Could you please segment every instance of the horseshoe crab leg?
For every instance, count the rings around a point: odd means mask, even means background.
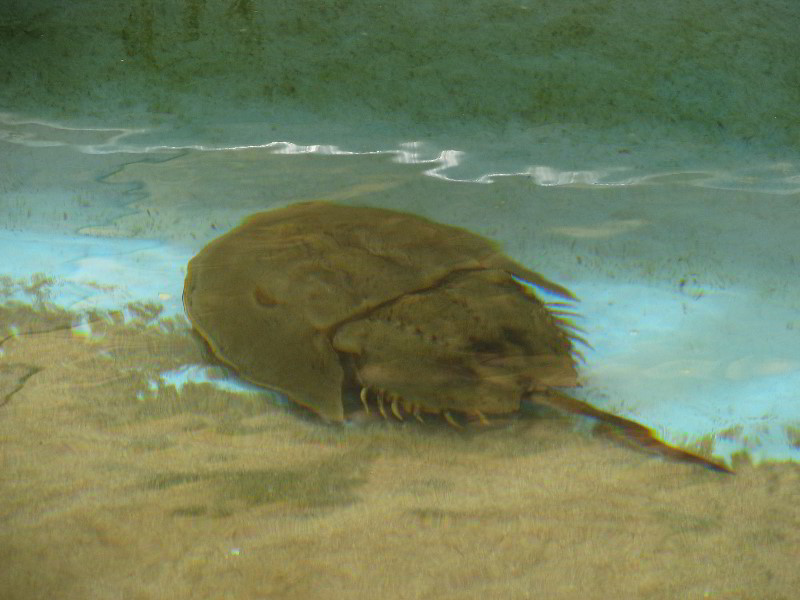
[[[586,403],[555,390],[548,390],[545,394],[536,396],[533,401],[551,406],[566,412],[592,417],[596,420],[616,426],[630,440],[642,447],[651,450],[668,458],[683,462],[697,464],[718,472],[733,474],[732,470],[723,464],[668,444],[660,440],[651,429],[633,421],[599,410]]]
[[[480,410],[476,409],[472,411],[472,413],[477,418],[481,425],[486,426],[490,425],[490,421],[487,418]]]
[[[398,407],[398,399],[395,395],[391,402],[391,411],[398,420],[403,421],[403,417]]]
[[[457,423],[450,412],[445,409],[442,414],[447,423],[456,429],[460,430],[464,428],[461,425]]]
[[[376,395],[377,399],[378,408],[381,415],[384,419],[388,418],[385,410],[383,401],[384,397],[384,392],[381,390],[379,390]]]

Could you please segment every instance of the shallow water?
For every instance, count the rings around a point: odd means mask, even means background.
[[[6,226],[0,237],[4,264],[0,382],[3,460],[2,582],[13,598],[285,597],[306,598],[371,594],[399,598],[527,597],[531,589],[546,590],[549,598],[608,597],[609,590],[650,598],[781,598],[797,584],[792,555],[798,541],[798,319],[794,196],[698,187],[690,177],[663,177],[625,186],[540,186],[529,176],[499,177],[490,184],[430,177],[431,163],[399,162],[393,154],[275,153],[275,147],[95,154],[73,144],[46,147],[5,143],[2,151],[30,168],[4,197]],[[463,433],[429,424],[370,421],[334,428],[300,413],[278,395],[249,387],[208,361],[183,315],[180,299],[186,262],[205,244],[253,212],[311,199],[389,207],[461,226],[497,240],[512,257],[576,292],[587,340],[581,396],[599,407],[644,423],[666,440],[723,459],[738,471],[733,477],[652,457],[584,421],[547,412]]]
[[[518,598],[789,599],[800,589],[795,559],[800,542],[800,241],[800,134],[796,117],[799,12],[792,1],[741,2],[734,14],[723,0],[645,5],[631,0],[540,3],[475,0],[453,10],[446,0],[406,3],[244,1],[161,3],[144,0],[61,4],[32,0],[0,13],[0,599],[203,598]],[[202,247],[254,212],[320,199],[412,212],[492,238],[515,260],[574,291],[586,339],[578,396],[601,409],[643,423],[669,443],[724,461],[735,476],[666,460],[626,441],[608,427],[543,408],[463,429],[356,414],[342,427],[325,424],[276,393],[247,385],[211,361],[184,316],[181,296],[187,263]]]
[[[7,256],[8,298],[17,297],[34,276],[48,278],[38,291],[38,300],[74,312],[78,321],[91,310],[124,311],[129,303],[154,303],[162,307],[161,317],[183,316],[180,293],[188,259],[247,215],[296,202],[321,199],[399,209],[467,228],[497,241],[515,259],[573,290],[581,300],[578,310],[591,347],[585,350],[583,395],[598,406],[644,422],[672,442],[704,445],[726,460],[745,452],[752,461],[797,459],[797,384],[800,379],[800,348],[796,272],[798,253],[795,224],[800,208],[795,194],[708,188],[692,176],[654,176],[622,186],[540,185],[528,175],[494,177],[492,183],[458,182],[432,175],[431,161],[415,162],[395,153],[327,154],[320,151],[301,152],[284,144],[210,150],[138,148],[136,153],[102,153],[75,140],[49,136],[38,126],[38,148],[28,140],[4,145],[9,162],[25,163],[31,175],[21,174],[17,189],[4,195],[6,226],[1,238]],[[205,380],[202,369],[185,366],[153,377],[178,385],[189,375]]]

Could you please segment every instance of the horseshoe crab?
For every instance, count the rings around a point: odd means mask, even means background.
[[[186,314],[215,357],[250,382],[285,393],[294,402],[330,421],[343,422],[347,394],[389,418],[440,416],[458,428],[466,420],[486,421],[489,416],[516,412],[527,399],[613,424],[630,438],[665,455],[726,471],[726,467],[661,442],[644,426],[597,409],[558,390],[579,386],[574,343],[582,340],[568,310],[575,298],[568,290],[506,257],[492,242],[463,229],[439,224],[418,216],[383,209],[312,202],[252,215],[230,232],[212,241],[188,263],[183,296]],[[544,303],[529,286],[549,292],[567,302]]]

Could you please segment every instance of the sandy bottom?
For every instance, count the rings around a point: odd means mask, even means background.
[[[652,457],[598,435],[576,432],[572,420],[560,417],[522,419],[481,432],[462,432],[431,424],[373,422],[343,427],[327,426],[278,404],[269,395],[228,393],[208,384],[188,384],[182,389],[149,383],[162,371],[204,360],[184,321],[159,321],[144,306],[130,319],[114,313],[96,321],[90,336],[68,313],[8,303],[0,309],[0,433],[0,589],[5,600],[51,599],[256,598],[505,598],[790,599],[800,590],[797,550],[800,545],[800,466],[794,464],[736,465],[737,475],[729,476]]]

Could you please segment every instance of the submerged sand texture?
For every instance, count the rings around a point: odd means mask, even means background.
[[[267,394],[233,394],[205,384],[188,384],[179,392],[172,386],[148,384],[159,372],[203,361],[202,351],[184,321],[158,321],[154,312],[139,308],[131,315],[95,315],[91,336],[70,327],[66,315],[18,303],[0,309],[3,402],[0,408],[0,589],[6,600],[58,599],[381,598],[660,598],[790,599],[800,587],[796,558],[800,540],[800,465],[736,465],[737,475],[729,476],[652,457],[603,437],[575,431],[572,420],[556,416],[522,419],[481,432],[459,432],[444,426],[375,422],[331,427],[283,406]]]

